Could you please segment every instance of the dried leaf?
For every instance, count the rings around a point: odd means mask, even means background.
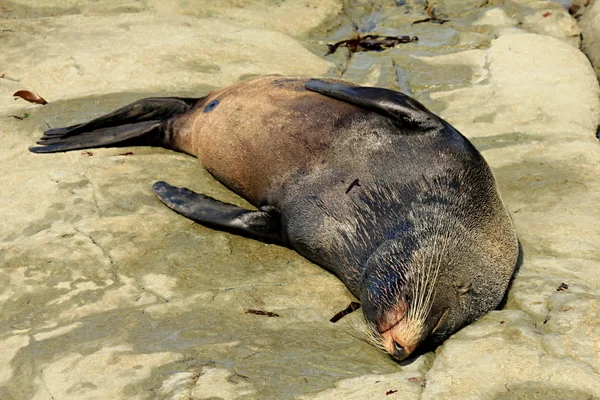
[[[19,97],[27,101],[43,105],[47,104],[47,101],[41,97],[29,91],[23,90],[19,90],[12,95],[18,97]]]
[[[548,11],[544,13],[543,16],[545,18],[553,14],[551,13],[553,12]]]
[[[132,155],[135,153],[131,152],[127,152],[119,154],[121,156],[125,156]]]
[[[386,396],[389,396],[390,395],[398,392],[398,390],[389,390],[386,392]]]
[[[353,312],[361,307],[360,303],[356,302],[351,302],[347,308],[335,314],[330,320],[330,322],[335,323],[345,316]]]
[[[570,287],[567,284],[563,283],[562,282],[560,286],[559,284],[559,287],[555,290],[559,291],[563,291],[568,289]]]
[[[264,316],[271,317],[279,317],[280,315],[276,313],[267,311],[251,309],[247,309],[246,313]]]
[[[426,12],[428,16],[432,19],[436,18],[434,13],[434,9],[435,5],[434,3],[429,3],[426,9]]]
[[[428,18],[423,19],[415,21],[410,25],[412,25],[420,23],[429,22],[437,23],[440,24],[444,24],[444,23],[449,21],[448,19],[444,19],[438,16],[436,11],[435,8],[436,3],[426,3],[426,8],[425,10],[428,16]]]
[[[350,186],[346,189],[345,194],[347,194],[356,186],[360,187],[359,179],[357,178],[349,185]]]
[[[234,370],[233,371],[233,375],[228,377],[227,380],[230,382],[235,384],[239,382],[239,380],[240,379],[244,379],[242,380],[247,381],[250,379],[249,377],[238,373]],[[235,378],[240,378],[238,379]]]
[[[568,11],[570,15],[574,15],[579,11],[581,7],[579,5],[573,4],[568,8]]]
[[[419,383],[421,387],[425,388],[427,380],[426,379],[422,379],[414,377],[407,380],[412,381]]]

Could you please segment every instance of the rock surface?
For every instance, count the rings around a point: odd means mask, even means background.
[[[600,399],[600,145],[594,136],[600,119],[600,90],[591,65],[579,49],[579,30],[573,19],[558,4],[541,1],[446,0],[438,3],[434,12],[449,22],[411,24],[428,17],[421,2],[329,0],[245,1],[206,1],[196,8],[191,2],[143,1],[17,0],[0,5],[0,93],[0,183],[0,360],[0,399],[193,399],[216,398]],[[246,204],[218,183],[193,158],[162,149],[144,147],[104,149],[38,156],[27,151],[45,129],[82,121],[151,94],[197,96],[249,77],[269,73],[311,76],[340,76],[360,84],[385,86],[410,93],[469,137],[492,166],[522,242],[525,257],[503,310],[493,312],[452,336],[441,346],[401,365],[354,337],[355,314],[333,325],[327,320],[353,299],[339,280],[289,250],[206,229],[170,211],[154,198],[150,187],[157,179],[188,187],[225,201]],[[419,36],[419,41],[380,52],[351,53],[344,47],[327,57],[325,44],[356,36],[356,32]],[[16,90],[31,90],[50,102],[43,107],[11,97]],[[279,313],[273,318],[245,313],[249,308]]]
[[[593,1],[590,6],[584,9],[583,14],[579,21],[579,26],[580,26],[583,38],[582,43],[582,50],[586,53],[593,65],[597,75],[600,76],[600,2]]]

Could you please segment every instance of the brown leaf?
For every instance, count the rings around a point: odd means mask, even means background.
[[[264,316],[271,317],[279,317],[280,315],[276,313],[267,311],[251,309],[249,309],[245,312],[247,313]]]
[[[564,283],[560,283],[562,284],[558,286],[556,290],[559,291],[563,291],[568,289],[570,287],[566,284]]]
[[[43,105],[47,104],[47,101],[38,95],[26,90],[19,90],[12,95],[18,97],[19,97],[27,101]]]
[[[426,385],[427,380],[426,379],[422,379],[414,377],[412,378],[410,378],[407,380],[419,383],[421,387],[425,387]]]
[[[335,314],[330,320],[330,322],[335,323],[345,316],[353,312],[361,307],[360,303],[354,301],[349,304],[347,308]]]
[[[346,189],[345,194],[347,194],[356,186],[360,187],[359,179],[357,178],[349,185],[350,186]]]
[[[436,18],[434,12],[435,3],[429,3],[426,9],[426,12],[429,17],[433,19],[435,19]]]
[[[573,4],[568,8],[568,11],[570,15],[574,15],[579,11],[581,7],[579,5]]]
[[[398,390],[389,390],[386,392],[386,396],[389,396],[390,395],[398,392]]]
[[[135,153],[131,152],[127,152],[119,154],[121,156],[125,156],[132,155]]]

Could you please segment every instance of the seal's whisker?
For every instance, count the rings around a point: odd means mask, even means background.
[[[449,233],[448,229],[445,236],[440,235],[441,224],[437,224],[436,234],[434,235],[435,239],[433,253],[436,254],[436,261],[434,270],[429,272],[429,278],[428,287],[426,288],[427,296],[425,303],[425,306],[422,311],[423,315],[425,318],[430,312],[433,305],[433,301],[435,294],[435,290],[436,284],[442,264],[444,253],[449,240]],[[442,248],[438,252],[437,245],[438,241],[441,241]]]
[[[383,343],[382,339],[380,335],[372,325],[362,318],[359,317],[358,324],[354,324],[351,320],[353,318],[345,318],[347,325],[354,331],[355,335],[347,331],[347,333],[356,338],[366,343],[371,345],[380,350],[387,353],[387,350]]]

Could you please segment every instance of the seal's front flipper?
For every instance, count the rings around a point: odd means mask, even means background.
[[[88,148],[133,145],[164,145],[161,141],[169,118],[187,111],[200,99],[166,97],[164,98],[149,98],[140,100],[85,123],[62,128],[51,129],[44,132],[44,136],[37,142],[41,147],[33,147],[29,150],[36,153],[44,153],[61,152]]]
[[[390,118],[406,134],[441,132],[446,127],[445,123],[417,101],[402,93],[387,89],[372,87],[349,86],[339,83],[333,83],[312,79],[305,84],[307,89],[335,99],[349,103],[362,108],[376,112]]]
[[[288,246],[287,242],[282,235],[279,215],[275,210],[264,207],[255,211],[247,210],[228,203],[221,202],[205,195],[196,193],[185,188],[178,188],[170,185],[165,182],[159,181],[152,186],[156,195],[165,205],[184,216],[210,228],[225,231],[264,242]]]

